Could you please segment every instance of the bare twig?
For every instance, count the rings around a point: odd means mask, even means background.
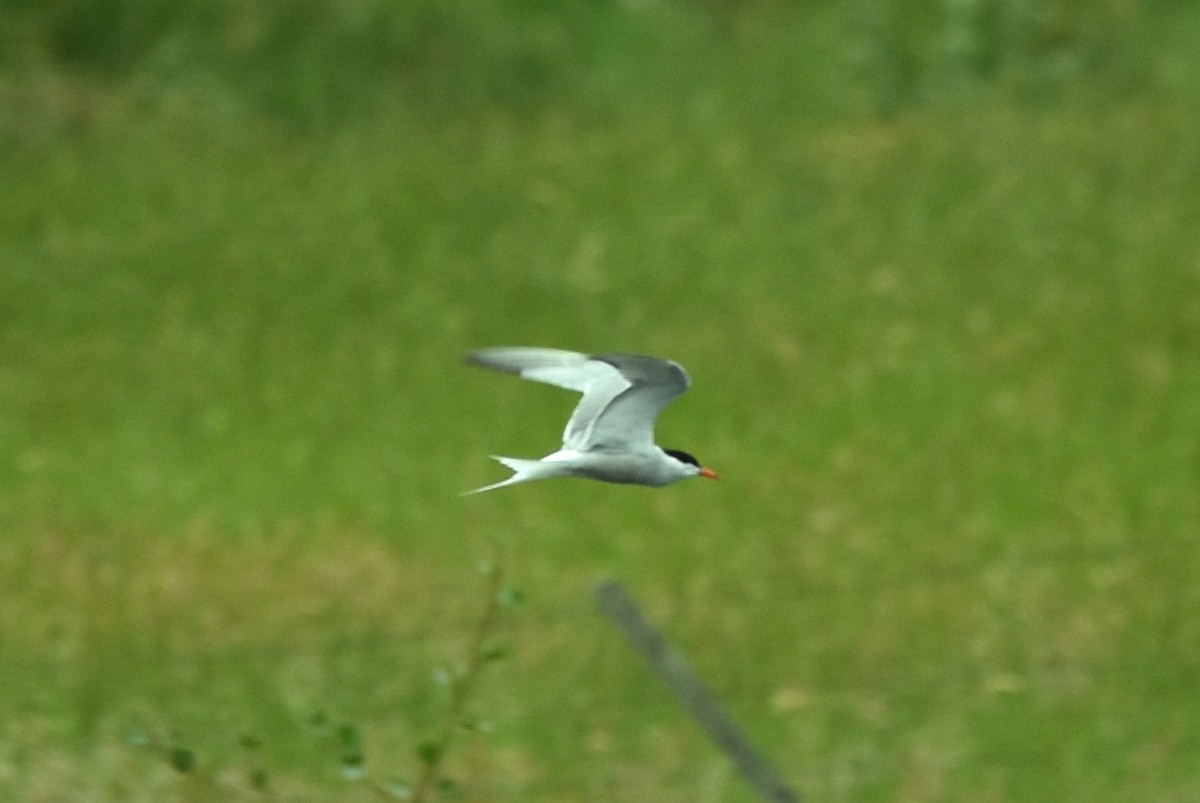
[[[776,803],[799,803],[799,796],[783,782],[766,760],[755,748],[693,671],[681,653],[671,647],[657,630],[646,620],[639,607],[618,580],[608,580],[597,586],[593,593],[597,606],[627,637],[636,649],[642,653],[681,703],[717,744],[730,758],[746,780],[764,799]]]
[[[421,771],[412,790],[411,800],[415,803],[424,803],[437,788],[442,778],[441,771],[443,760],[454,737],[463,724],[466,704],[485,664],[500,655],[488,645],[498,625],[502,606],[502,571],[496,564],[488,564],[484,570],[487,578],[486,603],[471,639],[466,664],[462,671],[451,674],[449,681],[450,698],[445,716],[438,732],[420,745]]]

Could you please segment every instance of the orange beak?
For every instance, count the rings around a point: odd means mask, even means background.
[[[701,477],[712,479],[714,480],[719,479],[718,475],[712,470],[708,468],[701,468],[699,475]]]

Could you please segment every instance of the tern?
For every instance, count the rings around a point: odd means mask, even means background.
[[[471,351],[466,358],[470,363],[583,393],[565,428],[560,449],[538,460],[492,456],[515,473],[507,479],[465,493],[474,494],[516,484],[558,477],[582,477],[614,483],[662,486],[690,477],[718,478],[713,470],[701,466],[696,458],[684,451],[661,448],[654,443],[654,423],[666,405],[690,388],[690,377],[680,364],[670,360],[636,354],[616,353],[593,355],[556,349],[529,347],[500,347]]]

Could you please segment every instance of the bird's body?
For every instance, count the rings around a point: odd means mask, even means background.
[[[502,347],[469,352],[467,359],[473,363],[579,392],[584,394],[563,431],[563,448],[539,460],[498,457],[494,458],[515,472],[511,478],[467,493],[476,493],[510,485],[553,477],[576,476],[616,483],[660,486],[697,475],[716,479],[714,471],[701,467],[692,455],[676,450],[663,450],[654,443],[654,423],[664,407],[690,387],[690,379],[682,367],[673,361],[640,355],[615,353],[594,356],[562,350],[528,347]]]

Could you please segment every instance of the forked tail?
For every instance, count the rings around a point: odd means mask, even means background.
[[[465,492],[461,496],[470,495],[484,492],[507,486],[538,480],[569,475],[561,464],[549,463],[538,460],[493,456],[493,458],[514,472],[512,476],[502,481]]]

